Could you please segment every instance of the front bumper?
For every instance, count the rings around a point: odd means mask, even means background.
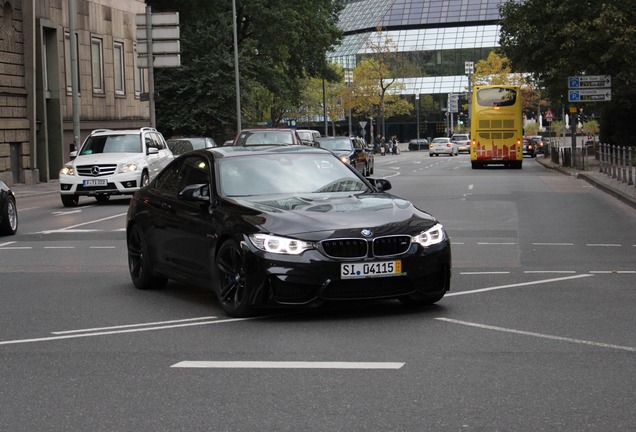
[[[329,258],[315,250],[307,251],[300,256],[278,255],[254,250],[249,241],[243,243],[247,259],[247,284],[255,289],[251,292],[253,306],[317,306],[326,302],[398,298],[413,295],[432,297],[450,290],[451,258],[450,242],[448,239],[441,243],[427,248],[413,244],[407,253],[392,258],[369,258],[353,261],[370,263],[400,259],[402,267],[401,275],[370,277],[356,279],[342,279],[341,274],[341,264],[353,262]]]
[[[70,176],[71,175],[60,174],[60,192],[62,195],[85,196],[110,195],[131,195],[140,188],[141,178],[141,174],[137,172],[132,173],[127,173],[104,177]],[[89,183],[85,183],[97,179],[106,181],[106,185],[93,186]]]

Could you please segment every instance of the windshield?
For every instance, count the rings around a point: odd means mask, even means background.
[[[87,155],[105,153],[142,153],[142,148],[139,134],[129,134],[127,135],[90,136],[81,148],[80,155]]]
[[[255,196],[278,194],[305,194],[331,192],[363,192],[367,190],[367,184],[344,164],[331,154],[269,154],[265,155],[223,158],[218,161],[218,171],[220,191],[222,195],[230,197]]]
[[[332,151],[336,151],[340,150],[345,151],[352,151],[352,146],[351,139],[347,137],[341,138],[335,138],[331,139],[321,138],[316,139],[316,140],[321,148],[327,149]]]

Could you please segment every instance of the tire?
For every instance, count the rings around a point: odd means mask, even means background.
[[[245,260],[242,252],[238,244],[235,240],[227,240],[221,246],[218,251],[214,260],[215,277],[214,279],[217,290],[217,295],[221,306],[227,315],[234,317],[246,317],[251,315],[253,308],[250,302],[250,293],[246,283],[246,279]]]
[[[109,201],[110,197],[110,195],[96,195],[95,197],[98,203],[104,203]]]
[[[167,282],[167,278],[157,276],[152,274],[152,267],[150,262],[146,244],[143,233],[139,225],[136,224],[131,227],[127,238],[128,260],[129,271],[132,281],[136,288],[144,290],[149,289],[159,289],[164,287]]]
[[[141,176],[140,183],[140,187],[144,187],[144,186],[148,185],[149,181],[149,175],[147,171],[143,171]]]
[[[74,207],[78,206],[79,200],[79,196],[75,195],[61,195],[61,199],[64,206],[65,207]]]
[[[16,203],[12,196],[9,196],[6,205],[2,210],[2,221],[0,224],[0,235],[13,235],[17,232],[18,224],[18,215],[17,210]]]

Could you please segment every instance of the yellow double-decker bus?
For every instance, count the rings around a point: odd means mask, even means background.
[[[521,168],[523,159],[523,150],[522,146],[523,128],[522,112],[520,88],[516,86],[496,85],[474,86],[471,115],[471,146],[470,150],[472,169],[479,168],[489,164],[502,164],[508,167]]]

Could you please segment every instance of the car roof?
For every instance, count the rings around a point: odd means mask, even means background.
[[[89,136],[113,135],[135,134],[139,134],[143,132],[159,132],[155,128],[143,127],[145,128],[131,129],[97,129],[92,131]]]
[[[249,155],[282,154],[309,154],[309,153],[334,155],[333,153],[327,150],[316,147],[301,145],[287,145],[283,146],[277,145],[249,146],[226,146],[203,149],[193,151],[188,153],[188,156],[202,152],[208,152],[214,154],[215,158],[234,157]]]

